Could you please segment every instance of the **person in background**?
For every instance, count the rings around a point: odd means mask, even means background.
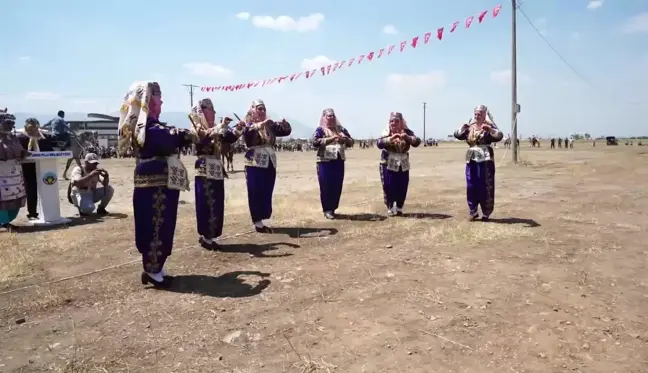
[[[97,216],[104,216],[109,214],[106,209],[114,194],[114,188],[109,183],[109,175],[107,171],[98,167],[99,163],[99,157],[94,153],[88,153],[85,157],[83,167],[76,166],[73,170],[71,176],[71,182],[72,186],[71,191],[74,204],[78,209],[81,216],[86,216],[92,214],[95,209],[95,204],[98,203],[97,212]],[[102,187],[97,187],[97,183],[101,183]]]
[[[52,134],[54,140],[61,149],[65,149],[69,147],[71,139],[71,135],[72,131],[65,120],[65,112],[61,110],[57,112],[57,116],[48,122],[44,127],[49,128]]]
[[[11,222],[16,218],[20,209],[25,206],[26,200],[26,192],[20,163],[28,154],[27,150],[23,149],[17,137],[14,133],[15,123],[15,116],[8,113],[6,107],[0,114],[0,185],[3,185],[0,189],[0,227],[9,229],[12,228]]]
[[[35,118],[29,118],[25,120],[24,133],[19,133],[18,138],[23,148],[30,152],[45,152],[54,151],[53,140],[51,135],[41,131],[39,121]],[[26,188],[27,200],[27,218],[31,221],[39,219],[38,210],[38,179],[36,171],[36,164],[33,162],[22,162],[22,169]]]
[[[168,288],[172,285],[173,277],[169,277],[164,267],[168,258],[172,254],[180,192],[190,190],[187,170],[177,155],[181,149],[191,145],[195,139],[188,130],[178,129],[161,123],[159,119],[162,109],[162,95],[159,83],[150,81],[133,83],[129,88],[120,107],[119,133],[119,150],[121,155],[129,153],[136,156],[136,164],[134,174],[133,208],[134,218],[135,244],[142,257],[143,272],[141,274],[142,285],[152,284],[156,288]]]
[[[397,112],[392,112],[390,116],[388,128],[384,131],[382,136],[376,143],[377,147],[381,149],[380,172],[381,180],[383,188],[384,202],[388,209],[387,216],[402,216],[404,204],[407,196],[409,181],[409,172],[410,168],[409,153],[410,147],[417,147],[422,143],[421,139],[415,136],[414,132],[407,127],[407,123],[401,113]]]
[[[199,236],[199,242],[202,247],[208,250],[218,250],[219,246],[215,240],[222,235],[224,219],[225,197],[225,185],[224,180],[226,175],[221,157],[222,145],[236,142],[242,133],[245,123],[240,122],[234,130],[229,129],[227,120],[215,127],[215,111],[211,99],[206,98],[200,100],[192,109],[189,115],[192,123],[192,132],[195,136],[197,157],[195,164],[195,200],[197,229]]]
[[[272,212],[272,200],[276,177],[277,158],[274,149],[277,137],[289,136],[292,131],[291,125],[284,119],[276,122],[267,117],[266,106],[262,100],[258,99],[252,102],[245,117],[246,126],[243,133],[244,140],[248,149],[245,155],[245,172],[250,214],[256,231],[260,233],[271,233],[271,229],[265,225],[263,221],[271,218]]]
[[[488,220],[494,209],[495,185],[495,173],[494,152],[490,144],[502,141],[503,135],[492,120],[487,107],[479,104],[474,110],[474,118],[454,132],[455,139],[466,141],[469,146],[466,156],[465,174],[467,187],[467,201],[469,209],[469,219],[473,221],[479,218],[478,208],[481,207],[482,215],[482,220]]]
[[[335,219],[335,210],[338,209],[344,182],[345,166],[345,148],[353,146],[354,142],[347,130],[341,126],[333,109],[328,108],[323,110],[319,125],[314,134],[312,142],[317,151],[317,173],[320,190],[320,199],[324,215],[328,219]]]

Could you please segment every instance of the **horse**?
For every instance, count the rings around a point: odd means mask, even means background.
[[[540,147],[540,142],[538,138],[534,136],[530,139],[530,140],[532,147],[534,148],[537,147],[535,146]]]
[[[86,150],[85,145],[88,141],[93,135],[91,132],[84,132],[78,135],[74,132],[70,132],[70,138],[69,142],[57,141],[57,146],[60,151],[72,151],[73,157],[67,160],[65,169],[63,175],[65,180],[69,180],[67,173],[71,166],[74,160],[78,166],[82,168],[81,159],[85,156]]]
[[[227,143],[223,142],[221,145],[221,160],[224,165],[226,165],[226,171],[230,171],[232,172],[234,171],[233,162],[234,148],[234,144]]]

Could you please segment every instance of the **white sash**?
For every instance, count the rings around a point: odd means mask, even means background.
[[[388,170],[397,172],[400,171],[408,171],[410,168],[409,158],[407,153],[400,153],[388,152],[387,167]]]
[[[0,162],[0,201],[4,202],[11,201],[25,197],[26,193],[24,184],[21,164],[17,160],[13,159],[8,161]]]
[[[253,151],[252,158],[252,166],[257,167],[264,168],[268,168],[271,163],[276,169],[277,163],[276,155],[273,148],[269,146],[260,146],[258,147],[252,147]]]
[[[206,178],[210,180],[224,180],[223,165],[221,159],[214,157],[205,157],[205,168]]]
[[[190,191],[188,173],[184,165],[181,161],[177,156],[171,156],[167,158],[168,176],[167,187],[170,189],[182,191]]]
[[[478,162],[476,163],[481,163],[486,161],[490,161],[491,159],[490,153],[488,145],[479,145],[471,147],[470,146],[471,154],[471,161]]]
[[[334,145],[329,145],[325,146],[324,154],[323,158],[326,160],[335,160],[338,158],[338,154],[340,154],[343,150],[341,145],[339,144],[332,144]]]

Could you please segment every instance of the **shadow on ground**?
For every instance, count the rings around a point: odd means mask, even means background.
[[[508,218],[491,218],[486,221],[487,223],[506,224],[521,224],[531,228],[536,227],[540,227],[541,225],[539,223],[532,219],[518,218],[510,217]]]
[[[275,258],[292,256],[294,254],[290,253],[266,254],[269,251],[275,251],[279,249],[279,246],[286,246],[293,249],[300,248],[300,245],[284,242],[280,242],[276,243],[258,244],[249,243],[219,244],[219,251],[229,253],[247,253],[255,257]]]
[[[185,275],[175,276],[171,288],[161,290],[170,292],[188,294],[190,293],[213,297],[224,298],[238,298],[254,296],[259,294],[269,286],[271,281],[266,278],[271,274],[257,271],[234,271],[216,277],[207,275]],[[261,278],[255,285],[247,284],[238,276],[256,276]]]

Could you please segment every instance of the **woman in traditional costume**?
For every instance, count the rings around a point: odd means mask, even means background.
[[[156,287],[169,288],[173,277],[168,276],[164,268],[165,262],[172,252],[180,190],[189,190],[189,182],[186,169],[178,157],[178,150],[192,143],[193,136],[186,130],[179,130],[159,122],[162,104],[160,85],[156,82],[136,82],[131,86],[124,99],[120,112],[119,132],[120,136],[120,152],[124,155],[130,148],[136,157],[136,165],[134,175],[133,207],[135,224],[135,237],[137,249],[142,255],[144,271],[141,275],[141,280],[144,285],[151,283]]]
[[[474,117],[455,132],[454,136],[459,140],[465,140],[469,146],[466,156],[465,174],[467,186],[467,199],[470,220],[475,220],[479,218],[478,207],[481,206],[482,220],[488,220],[494,209],[495,175],[494,152],[491,145],[502,140],[503,134],[496,126],[486,106],[480,105],[474,109]]]
[[[11,223],[17,216],[21,208],[25,206],[26,202],[26,193],[22,171],[21,162],[29,153],[22,147],[18,138],[13,132],[15,125],[15,117],[6,110],[0,112],[0,226],[4,228],[11,228]]]
[[[193,132],[196,142],[195,147],[198,158],[195,163],[196,174],[195,179],[195,197],[197,228],[199,236],[199,242],[203,248],[210,250],[218,250],[216,239],[222,235],[224,218],[225,193],[224,186],[225,171],[222,163],[221,154],[222,145],[226,143],[230,144],[236,142],[242,133],[245,123],[240,122],[234,130],[228,128],[225,122],[215,126],[215,111],[211,99],[207,98],[201,100],[192,108],[190,116],[193,127]]]
[[[354,142],[347,130],[341,126],[333,109],[328,108],[323,110],[319,125],[314,134],[312,143],[317,150],[317,173],[320,190],[320,198],[324,216],[328,219],[335,219],[335,212],[338,208],[343,186],[345,167],[345,148],[353,146]]]
[[[383,133],[381,138],[377,142],[377,147],[381,149],[380,172],[383,189],[384,198],[384,202],[388,209],[387,215],[391,216],[402,216],[409,185],[409,172],[410,168],[409,155],[410,147],[418,147],[421,143],[421,139],[417,137],[407,126],[407,124],[401,113],[393,111],[390,115],[389,126]]]
[[[260,233],[270,233],[271,229],[264,224],[263,220],[271,219],[272,211],[272,199],[276,176],[277,159],[274,149],[277,137],[290,136],[292,129],[290,125],[284,118],[279,123],[267,118],[266,107],[262,100],[258,99],[253,101],[245,117],[246,126],[243,133],[244,140],[248,149],[245,155],[245,172],[248,196],[248,201],[251,217],[256,231]]]

